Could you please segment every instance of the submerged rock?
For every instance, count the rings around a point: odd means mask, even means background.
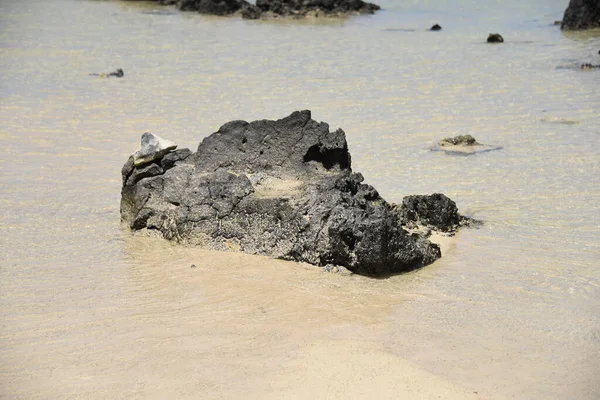
[[[134,166],[140,166],[148,163],[154,160],[162,158],[167,153],[177,148],[177,144],[168,140],[164,139],[149,132],[147,132],[142,135],[140,148],[132,154],[132,158]]]
[[[580,68],[583,70],[589,70],[596,69],[600,69],[600,64],[598,64],[584,63],[586,64],[582,64]]]
[[[239,251],[310,263],[319,266],[342,266],[355,273],[370,275],[392,274],[410,270],[429,264],[441,256],[439,247],[418,234],[409,234],[404,227],[403,215],[386,202],[372,186],[364,183],[362,175],[351,170],[351,158],[343,130],[330,131],[328,124],[312,120],[310,111],[300,111],[278,121],[263,120],[251,122],[231,121],[201,142],[195,154],[186,149],[171,151],[142,165],[136,165],[131,157],[122,169],[123,181],[120,218],[134,230],[154,231],[167,239],[217,250]],[[450,209],[446,196],[427,201],[436,211]],[[426,221],[435,221],[432,214]],[[445,222],[450,217],[441,217]],[[439,229],[446,231],[447,225]]]
[[[468,135],[460,135],[453,137],[446,138],[442,139],[439,143],[440,146],[457,145],[463,145],[470,146],[479,145],[479,144],[471,135],[467,134]]]
[[[458,209],[455,202],[443,194],[436,193],[431,195],[413,195],[404,197],[403,201],[401,205],[393,205],[394,209],[400,216],[404,224],[410,228],[414,228],[421,225],[433,230],[448,233],[454,232],[461,226],[473,224],[475,220],[463,216],[458,213]]]
[[[120,68],[118,68],[118,69],[112,72],[108,73],[92,73],[88,75],[93,76],[99,76],[104,78],[111,77],[115,77],[120,78],[124,76],[124,71]]]
[[[600,27],[600,1],[596,0],[570,0],[569,4],[566,10],[565,10],[561,26],[561,29],[568,30],[577,30],[595,28]]]
[[[430,150],[435,151],[443,151],[449,154],[460,155],[469,155],[503,149],[501,146],[494,146],[478,143],[475,138],[468,134],[466,135],[457,135],[459,136],[445,138],[438,142],[439,143]]]
[[[490,43],[503,43],[504,41],[503,37],[500,34],[496,33],[490,33],[487,39],[487,42]]]

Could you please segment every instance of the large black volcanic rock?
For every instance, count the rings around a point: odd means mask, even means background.
[[[570,30],[575,30],[595,28],[600,27],[600,1],[596,0],[570,0],[569,4],[564,14],[562,22],[561,29]]]
[[[438,222],[431,212],[451,210],[451,215],[442,217],[443,225],[458,223],[455,204],[444,196],[407,202],[406,212],[391,207],[372,186],[363,183],[362,175],[351,171],[351,160],[344,132],[340,129],[330,132],[328,124],[312,120],[310,111],[300,111],[278,121],[231,121],[201,142],[196,153],[183,149],[159,154],[144,165],[130,157],[122,170],[123,182],[120,218],[134,230],[153,230],[167,239],[213,249],[240,251],[321,265],[333,264],[344,266],[356,273],[371,275],[392,274],[414,269],[430,263],[441,256],[439,247],[417,234],[408,234],[403,227],[403,215],[414,219],[418,212],[425,210],[430,214],[421,218],[433,224]]]

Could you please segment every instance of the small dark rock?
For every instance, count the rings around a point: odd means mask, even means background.
[[[115,77],[120,78],[124,76],[124,71],[120,68],[110,73],[92,73],[88,75],[93,76],[99,76],[104,78],[111,77]]]
[[[405,225],[419,224],[434,230],[448,233],[456,231],[460,226],[466,224],[470,219],[459,214],[456,203],[443,194],[436,193],[431,195],[413,195],[404,197],[401,207],[394,205],[395,209],[399,214],[402,220]]]
[[[442,29],[442,27],[438,24],[433,25],[430,29],[432,31],[438,31]]]
[[[446,138],[442,139],[439,143],[440,146],[454,145],[458,145],[469,146],[479,145],[475,138],[474,138],[469,134],[465,135],[460,135],[453,137]]]
[[[600,68],[600,64],[594,65],[596,64],[586,63],[584,64],[582,64],[580,68],[583,70],[587,70],[598,69]]]
[[[503,43],[504,41],[503,37],[500,34],[496,33],[490,33],[487,39],[487,42],[490,43]]]
[[[443,139],[444,140],[439,141],[437,145],[431,148],[432,151],[442,151],[450,155],[454,155],[467,156],[482,153],[503,149],[501,146],[486,145],[477,142],[471,135],[467,134],[468,135],[460,135]]]

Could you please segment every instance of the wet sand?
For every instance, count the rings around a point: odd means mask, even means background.
[[[489,398],[484,396],[478,396],[477,391],[468,391],[440,377],[427,372],[371,343],[363,343],[358,340],[335,340],[315,342],[300,350],[298,358],[290,363],[292,367],[281,377],[275,377],[273,384],[274,392],[268,398],[305,399],[309,398],[362,399],[445,399],[452,400]]]
[[[205,398],[323,397],[328,398],[409,393],[406,398],[553,399],[597,400],[600,396],[600,241],[600,125],[599,102],[600,72],[556,68],[561,65],[597,61],[598,33],[564,33],[548,23],[561,18],[565,0],[504,1],[501,8],[466,1],[384,2],[380,14],[333,22],[257,22],[154,11],[161,8],[141,2],[4,0],[0,7],[0,226],[0,397],[8,399]],[[442,192],[454,200],[463,214],[485,221],[480,228],[464,230],[442,246],[443,258],[420,270],[382,280],[323,273],[314,267],[235,253],[214,253],[133,235],[119,224],[120,169],[147,130],[191,149],[228,120],[278,119],[297,109],[311,109],[314,118],[345,130],[354,168],[389,202],[400,203],[404,195]],[[460,157],[430,150],[440,139],[466,131],[482,142],[504,147],[500,150]],[[491,47],[484,42],[491,26],[506,25],[505,44]],[[125,77],[101,79],[87,74],[124,68]],[[434,20],[445,28],[440,32],[427,32]],[[265,196],[280,188],[265,186]],[[415,31],[386,31],[401,26]]]
[[[65,311],[47,313],[43,307],[22,308],[12,321],[20,325],[29,320],[28,329],[4,333],[2,359],[3,397],[49,398],[58,393],[74,395],[78,398],[166,398],[175,395],[179,398],[229,398],[306,398],[311,396],[331,398],[441,398],[448,399],[483,398],[403,359],[386,348],[387,321],[393,306],[407,300],[406,294],[394,294],[380,288],[379,281],[355,275],[349,276],[323,272],[314,266],[237,253],[223,253],[174,246],[160,239],[132,236],[126,240],[129,254],[136,254],[136,262],[130,266],[125,281],[115,281],[123,298],[112,307],[97,307],[94,300],[84,311],[66,307]],[[54,303],[54,309],[64,308]],[[35,374],[34,386],[30,374]]]

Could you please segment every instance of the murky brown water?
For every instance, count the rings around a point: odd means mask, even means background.
[[[262,22],[202,17],[136,3],[72,0],[0,1],[0,222],[0,398],[437,398],[598,399],[600,390],[600,72],[557,67],[600,61],[600,32],[562,34],[552,23],[561,17],[568,1],[488,2],[384,1],[381,14],[342,21]],[[454,199],[464,213],[487,221],[483,228],[461,232],[439,261],[417,272],[382,280],[324,274],[309,266],[257,257],[176,247],[161,240],[133,236],[119,226],[120,168],[144,131],[151,131],[190,148],[231,119],[281,118],[298,109],[312,109],[314,118],[346,130],[354,167],[390,201],[399,201],[405,194],[443,192]],[[469,157],[453,157],[428,150],[438,139],[459,133],[470,133],[483,143],[504,146],[503,150]],[[101,79],[87,75],[121,67],[124,79]],[[486,34],[498,31],[506,38],[503,45],[485,45]],[[424,30],[437,21],[445,28],[439,33]]]

